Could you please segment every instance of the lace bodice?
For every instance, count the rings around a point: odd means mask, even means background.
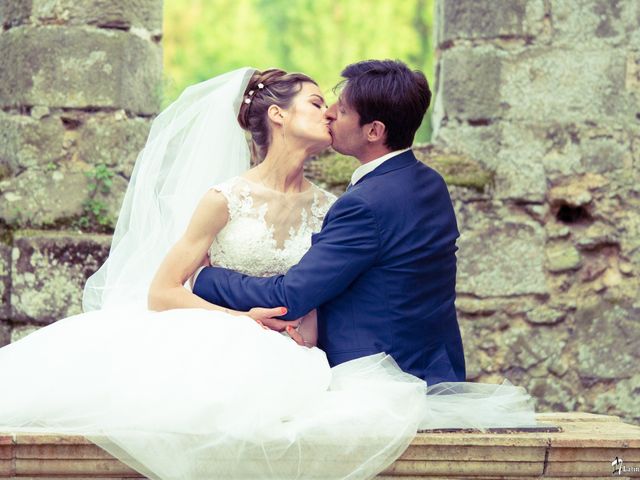
[[[235,177],[214,187],[227,198],[229,213],[229,219],[226,226],[218,233],[209,250],[210,264],[232,269],[252,276],[267,276],[285,273],[289,268],[297,263],[311,245],[311,235],[321,229],[323,218],[336,197],[332,194],[312,184],[310,188],[299,193],[282,193],[241,177]]]

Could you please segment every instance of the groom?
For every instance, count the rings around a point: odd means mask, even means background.
[[[350,186],[327,213],[321,231],[312,237],[312,246],[300,261],[285,274],[266,278],[251,277],[218,267],[207,267],[198,275],[193,292],[207,301],[239,310],[248,310],[255,306],[271,307],[286,306],[289,311],[282,319],[295,320],[317,307],[318,317],[318,346],[323,349],[332,365],[379,352],[390,354],[402,369],[433,384],[444,381],[465,381],[464,355],[455,310],[456,244],[458,233],[453,207],[445,183],[439,174],[416,159],[411,150],[414,136],[430,103],[431,95],[425,75],[410,70],[402,62],[369,60],[347,66],[341,74],[345,79],[339,100],[327,110],[334,150],[357,158],[362,164],[353,174]]]

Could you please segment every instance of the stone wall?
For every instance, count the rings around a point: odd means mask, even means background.
[[[435,149],[475,161],[494,177],[486,189],[451,187],[462,233],[459,246],[458,308],[465,341],[470,380],[491,381],[505,376],[535,394],[542,409],[591,411],[624,415],[628,420],[640,421],[640,65],[640,2],[633,0],[439,0],[437,7],[437,93],[434,106]]]
[[[0,6],[0,205],[0,346],[17,339],[39,326],[80,311],[81,292],[85,279],[105,260],[115,217],[135,159],[146,138],[151,118],[158,112],[161,82],[161,0],[1,0]]]

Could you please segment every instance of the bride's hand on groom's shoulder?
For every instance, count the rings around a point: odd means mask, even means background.
[[[275,318],[286,314],[288,310],[284,307],[266,308],[259,307],[255,307],[248,311],[246,315],[253,319],[260,324],[272,330],[280,332],[284,331],[289,324],[295,328],[299,325],[299,321],[286,321]]]

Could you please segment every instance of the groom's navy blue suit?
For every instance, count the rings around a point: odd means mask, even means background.
[[[456,268],[455,244],[458,234],[454,212],[446,185],[439,174],[416,159],[410,150],[389,159],[364,177],[336,201],[325,217],[322,230],[312,237],[312,246],[300,261],[284,275],[264,278],[249,277],[227,269],[208,267],[200,272],[194,287],[194,293],[210,302],[239,310],[247,310],[256,306],[287,306],[288,314],[282,318],[293,320],[316,308],[318,313],[318,346],[325,351],[332,365],[379,352],[389,353],[402,369],[433,384],[443,381],[465,381],[465,367],[463,349],[454,307]]]

